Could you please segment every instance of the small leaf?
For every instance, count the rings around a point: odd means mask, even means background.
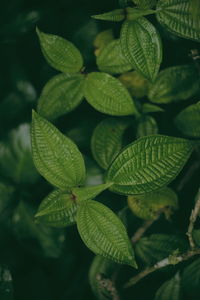
[[[80,74],[59,74],[51,79],[45,86],[42,91],[38,104],[38,112],[44,117],[51,120],[56,118],[66,113],[70,112],[74,109],[79,105],[83,98],[83,90],[84,76]]]
[[[12,276],[9,269],[8,268],[4,266],[0,266],[0,299],[3,300],[14,300],[14,296],[13,281]]]
[[[200,138],[200,101],[195,104],[190,105],[178,114],[175,119],[175,123],[177,127],[181,132],[187,136],[192,137]]]
[[[120,81],[108,74],[104,73],[97,72],[93,72],[86,76],[84,91],[84,94],[87,101],[96,109],[101,112],[106,114],[118,116],[133,115],[137,115],[138,113],[136,109],[135,105],[130,95],[126,89]]]
[[[118,292],[115,286],[115,282],[112,278],[117,268],[117,264],[112,261],[106,259],[106,258],[99,256],[95,256],[90,267],[89,274],[89,279],[90,285],[95,296],[100,300],[108,300],[118,299]]]
[[[77,186],[83,183],[85,179],[85,167],[84,163],[83,158],[77,147],[70,139],[65,136],[54,126],[46,120],[39,116],[37,113],[33,112],[32,131],[32,149],[33,159],[36,167],[41,175],[47,179],[50,183],[59,188],[65,190],[69,189],[71,187]]]
[[[124,194],[140,194],[149,192],[160,188],[167,185],[176,177],[183,167],[190,155],[193,149],[193,143],[187,140],[178,138],[159,135],[154,135],[141,138],[129,145],[118,155],[109,168],[107,175],[107,181],[115,184],[111,188],[112,191]]]
[[[148,96],[151,102],[156,103],[165,103],[176,102],[181,100],[185,100],[191,97],[196,94],[199,90],[199,80],[196,68],[192,65],[183,65],[181,66],[176,66],[170,67],[161,71],[157,78],[149,90]]]
[[[156,134],[158,133],[158,126],[155,119],[153,117],[146,115],[148,116],[142,116],[138,121],[136,136],[138,138],[144,136]]]
[[[107,169],[110,165],[113,160],[122,148],[122,139],[124,132],[129,125],[130,124],[130,120],[125,120],[114,118],[107,118],[100,122],[94,130],[91,142],[91,147],[93,156],[97,162],[103,169]]]
[[[83,66],[83,59],[79,51],[72,43],[61,37],[54,35],[50,34],[46,34],[42,32],[37,28],[37,33],[39,38],[42,51],[43,54],[47,61],[51,66],[57,70],[66,73],[64,72],[74,73],[79,72]]]
[[[188,245],[186,240],[181,237],[182,236],[171,234],[153,234],[148,237],[144,237],[142,238],[136,243],[135,248],[136,254],[144,263],[148,265],[152,265],[161,260],[167,257],[173,253],[173,252],[178,250],[181,254],[182,253],[187,250]]]
[[[163,111],[165,110],[160,107],[156,105],[148,103],[144,103],[142,107],[142,112],[146,114],[147,113],[161,112],[165,112]]]
[[[102,204],[89,199],[88,201],[83,201],[81,204],[77,214],[77,220],[78,230],[82,239],[88,248],[96,254],[115,261],[122,264],[127,264],[136,267],[136,263],[134,257],[132,247],[130,242],[125,228],[123,224],[117,216],[108,208]]]
[[[174,210],[178,208],[178,199],[176,193],[171,189],[166,187],[156,191],[152,192],[141,195],[128,196],[128,203],[129,207],[133,213],[135,215],[140,218],[147,220],[152,220],[157,219],[158,215],[164,208],[167,209],[166,213],[170,213],[173,208]]]
[[[161,286],[157,291],[155,296],[155,300],[180,300],[180,296],[181,280],[179,273],[176,274],[176,275],[169,280],[164,282]]]
[[[125,17],[125,13],[123,9],[118,9],[105,13],[97,15],[93,15],[92,18],[99,20],[102,20],[115,22],[119,22],[123,21]]]
[[[120,42],[119,40],[112,40],[108,45],[104,47],[100,53],[97,58],[97,64],[100,71],[105,72],[112,74],[119,74],[128,71],[132,69],[132,67],[128,61],[126,59],[122,53],[121,49]]]
[[[193,17],[192,13],[191,15],[189,0],[159,0],[157,6],[157,10],[159,11],[157,14],[158,21],[171,32],[181,37],[197,41],[200,41],[200,21]]]
[[[137,6],[145,9],[146,8],[151,8],[155,6],[157,1],[158,0],[132,0]]]
[[[142,17],[134,21],[125,21],[122,27],[120,39],[121,43],[122,52],[132,66],[145,77],[151,81],[154,81],[157,75],[162,59],[162,46],[159,34],[153,25],[145,18]]]

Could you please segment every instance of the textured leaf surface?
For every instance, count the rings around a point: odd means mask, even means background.
[[[144,237],[142,238],[136,243],[135,248],[136,254],[144,263],[148,265],[152,265],[157,262],[173,254],[173,252],[179,250],[181,254],[182,252],[186,251],[188,245],[186,240],[181,237],[177,235],[170,234],[153,234],[148,237]]]
[[[83,98],[83,90],[84,76],[79,74],[59,74],[51,79],[45,86],[42,91],[41,95],[38,101],[38,110],[39,114],[48,119],[54,119],[66,113],[70,112],[78,106]]]
[[[133,101],[128,91],[119,80],[115,78],[108,74],[104,73],[93,72],[86,76],[84,91],[84,95],[86,99],[94,108],[103,113],[118,116],[128,115],[132,115],[137,114],[137,111]]]
[[[193,145],[190,141],[178,138],[159,135],[154,135],[141,138],[129,145],[116,157],[108,171],[107,180],[114,183],[110,190],[124,194],[140,194],[149,192],[165,186],[175,178],[183,167],[193,149]]]
[[[157,78],[151,87],[149,91],[148,96],[151,102],[158,103],[167,103],[174,102],[187,99],[191,97],[196,94],[199,90],[199,80],[196,68],[192,65],[184,65],[178,66],[170,67],[160,72]]]
[[[46,34],[42,32],[37,29],[37,33],[39,38],[42,51],[43,54],[49,64],[54,68],[59,71],[64,72],[75,73],[80,71],[83,65],[83,59],[79,51],[72,43],[61,37],[54,35],[50,34]]]
[[[0,173],[2,177],[10,180],[15,183],[20,184],[28,184],[36,182],[38,178],[38,174],[33,162],[31,152],[30,129],[30,125],[25,123],[20,125],[19,127],[13,130],[9,133],[8,137],[5,141],[0,143]]]
[[[159,70],[160,64],[162,60],[162,46],[159,34],[153,25],[145,18],[142,17],[134,21],[128,21],[124,22],[121,30],[121,34],[120,38],[122,51],[124,55],[132,66],[145,77],[150,80],[154,81],[156,77]]]
[[[120,74],[124,72],[128,71],[132,69],[132,67],[122,53],[121,48],[120,41],[118,40],[112,40],[108,45],[104,47],[100,53],[97,58],[97,64],[100,71],[105,72],[112,74]]]
[[[162,209],[168,207],[166,208],[177,209],[178,207],[178,199],[176,193],[171,189],[166,187],[157,191],[146,193],[142,195],[128,196],[128,203],[129,207],[134,214],[135,215],[140,218],[147,220],[152,220],[157,218],[159,213]]]
[[[114,118],[107,118],[100,122],[94,130],[91,142],[91,147],[93,156],[97,162],[103,169],[107,169],[110,165],[113,160],[122,148],[122,140],[125,129],[129,126],[130,122],[130,120],[125,120]]]
[[[92,16],[92,18],[99,20],[111,21],[116,22],[120,22],[124,20],[125,16],[124,10],[122,9],[118,9],[105,13],[101,14]]]
[[[189,0],[159,0],[157,5],[157,9],[161,11],[157,14],[158,21],[170,31],[175,34],[181,37],[194,40],[196,41],[200,41],[200,19],[195,19],[191,13],[190,9]]]
[[[177,127],[181,132],[187,136],[192,137],[199,137],[200,139],[200,102],[193,104],[189,106],[179,113],[175,119],[175,123]]]
[[[142,8],[150,8],[154,7],[157,1],[158,0],[132,0],[136,5]]]
[[[149,9],[143,9],[142,7],[138,8],[132,7],[128,7],[127,6],[126,11],[127,17],[125,18],[129,21],[135,20],[143,16],[147,16],[148,15],[153,14],[157,11]]]
[[[156,293],[155,300],[180,300],[181,277],[180,276],[178,272],[174,277],[167,281],[163,283]]]
[[[95,198],[95,197],[103,191],[107,189],[110,185],[110,183],[105,183],[107,184],[100,184],[95,186],[91,186],[81,187],[73,188],[71,191],[73,195],[77,201],[81,201]]]
[[[136,136],[138,138],[144,136],[156,134],[158,133],[158,126],[155,119],[153,117],[149,116],[142,116],[138,121]]]
[[[50,183],[59,188],[66,190],[70,187],[74,187],[83,183],[85,178],[85,167],[84,162],[82,156],[77,147],[72,141],[61,133],[57,128],[47,121],[38,115],[37,113],[33,113],[32,130],[32,149],[33,159],[36,167],[40,174],[47,179]]]
[[[82,202],[77,214],[77,220],[78,230],[82,239],[88,248],[95,253],[104,257],[115,261],[122,264],[127,264],[136,267],[136,263],[134,257],[132,248],[125,228],[123,224],[117,216],[108,208],[102,204],[91,200]]]
[[[105,258],[100,256],[95,256],[90,267],[89,274],[89,279],[90,285],[95,296],[100,300],[116,299],[117,300],[118,294],[117,290],[115,286],[115,283],[112,278],[115,272],[117,267],[116,263]]]

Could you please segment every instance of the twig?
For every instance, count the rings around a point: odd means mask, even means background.
[[[198,215],[200,211],[200,190],[199,188],[196,198],[196,202],[194,208],[191,213],[190,217],[190,221],[187,233],[186,233],[188,237],[191,249],[194,249],[195,247],[195,243],[193,239],[192,232],[193,234],[194,225],[198,216]]]
[[[154,266],[147,268],[135,276],[130,279],[124,286],[124,288],[128,288],[134,285],[139,281],[148,275],[160,269],[170,265],[175,265],[179,263],[187,260],[192,257],[196,255],[200,255],[200,249],[196,249],[194,250],[190,250],[187,252],[181,255],[177,256],[170,256],[162,260],[154,265]]]
[[[149,220],[145,221],[141,227],[137,230],[131,239],[132,244],[136,244],[138,240],[142,237],[147,230],[157,219],[155,220],[154,218],[153,220]]]
[[[195,161],[188,170],[187,172],[177,187],[177,191],[181,191],[186,184],[191,178],[198,168],[200,168],[200,162]]]

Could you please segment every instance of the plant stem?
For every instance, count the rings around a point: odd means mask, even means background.
[[[195,224],[197,218],[200,211],[200,190],[199,188],[196,198],[196,202],[194,208],[191,213],[190,217],[190,221],[187,233],[186,233],[188,237],[191,249],[194,249],[195,247],[195,243],[193,239],[192,233],[194,228],[194,224]]]
[[[138,241],[144,234],[148,229],[155,221],[155,219],[151,220],[149,220],[145,221],[141,227],[137,230],[131,239],[132,244],[136,244]]]
[[[200,162],[195,161],[188,170],[187,172],[177,187],[177,191],[181,191],[185,185],[191,178],[196,171],[200,166]]]

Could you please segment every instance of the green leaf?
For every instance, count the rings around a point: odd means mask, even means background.
[[[77,147],[70,139],[65,136],[54,126],[46,120],[39,116],[37,113],[33,112],[32,131],[32,153],[34,162],[37,169],[40,174],[44,177],[53,185],[61,189],[66,190],[72,187],[80,185],[84,182],[85,178],[85,167],[83,158]]]
[[[9,269],[8,268],[4,266],[0,266],[0,299],[3,300],[14,300],[14,296],[13,281],[12,276]]]
[[[144,103],[142,107],[142,112],[146,114],[147,113],[161,112],[165,112],[163,111],[165,110],[160,107],[156,105],[148,103]]]
[[[62,115],[70,112],[76,108],[79,105],[83,98],[83,92],[84,76],[80,74],[59,74],[51,79],[45,86],[42,91],[38,104],[38,112],[44,117],[51,120],[56,118]]]
[[[181,66],[176,66],[170,67],[161,71],[157,78],[149,90],[148,97],[151,102],[158,103],[165,103],[176,102],[181,100],[185,100],[191,97],[196,94],[199,90],[199,80],[197,71],[194,65],[183,65]]]
[[[101,112],[106,114],[118,116],[133,115],[137,115],[138,113],[136,109],[135,105],[128,91],[119,80],[106,73],[94,72],[88,74],[85,81],[84,91],[84,95],[87,101],[97,110]]]
[[[131,244],[128,237],[126,230],[123,224],[117,216],[108,208],[102,204],[89,199],[88,201],[83,201],[81,204],[77,214],[77,220],[78,230],[82,239],[88,248],[96,254],[115,261],[122,264],[127,264],[136,267],[136,264]]]
[[[155,296],[155,300],[180,300],[180,296],[181,280],[179,273],[176,274],[176,275],[169,280],[164,282],[161,286],[157,291]]]
[[[0,173],[3,178],[10,179],[13,183],[22,184],[32,184],[36,182],[38,178],[38,174],[35,168],[32,157],[31,152],[30,129],[30,125],[25,123],[20,125],[19,127],[13,130],[9,133],[8,137],[5,141],[0,144]]]
[[[142,17],[134,21],[127,21],[123,24],[120,37],[122,52],[132,66],[145,77],[151,81],[154,81],[156,77],[159,70],[162,59],[162,46],[159,34],[153,25],[145,18]]]
[[[153,234],[148,237],[144,237],[142,238],[136,243],[135,248],[136,254],[144,263],[148,265],[152,265],[161,260],[167,257],[177,250],[181,253],[182,253],[187,250],[188,245],[186,240],[179,236],[180,235],[168,234]]]
[[[155,134],[159,133],[158,132],[158,126],[155,119],[153,117],[146,115],[147,116],[142,116],[138,121],[136,136],[138,138],[144,136]]]
[[[138,7],[145,8],[151,8],[155,6],[157,1],[158,0],[132,0]]]
[[[200,291],[200,258],[197,258],[184,269],[182,276],[182,285],[184,289],[184,293],[185,291],[187,296],[188,295],[195,297],[192,299],[198,299],[198,298]]]
[[[81,187],[73,188],[71,191],[73,195],[77,201],[81,201],[95,198],[96,196],[105,190],[112,185],[109,183],[105,183],[107,184],[100,184],[95,186],[91,186]]]
[[[196,20],[191,13],[190,8],[189,0],[159,0],[157,6],[157,10],[159,11],[157,14],[157,18],[160,23],[170,31],[175,34],[181,37],[197,41],[200,41],[200,20]]]
[[[115,273],[117,268],[117,264],[112,261],[106,259],[106,258],[99,256],[95,256],[90,267],[89,274],[89,279],[90,285],[95,296],[100,300],[106,300],[111,299],[109,300],[118,299],[118,294],[114,281],[112,278]]]
[[[93,156],[97,162],[103,169],[107,169],[110,165],[113,160],[122,148],[122,139],[124,132],[129,125],[130,124],[130,120],[126,119],[125,120],[114,118],[107,118],[100,122],[95,129],[92,136],[91,143],[91,147]]]
[[[97,58],[97,65],[100,71],[105,72],[112,74],[120,74],[124,72],[128,71],[132,69],[132,67],[128,61],[126,59],[122,53],[121,48],[120,41],[118,40],[112,40],[108,45],[104,47],[100,53]]]
[[[83,59],[78,49],[70,42],[63,38],[56,35],[48,34],[41,32],[37,27],[37,33],[39,38],[42,51],[43,54],[47,61],[51,66],[57,70],[66,73],[64,72],[74,73],[78,72],[82,69],[83,65]]]
[[[156,191],[152,192],[141,195],[128,196],[128,203],[129,207],[133,213],[135,215],[140,218],[147,220],[152,220],[157,219],[159,213],[165,208],[164,212],[170,214],[172,209],[173,210],[174,210],[178,208],[178,199],[176,193],[171,189],[166,187]]]
[[[98,34],[95,39],[93,43],[94,47],[96,48],[95,50],[95,54],[98,58],[98,56],[104,47],[106,47],[110,42],[114,40],[114,37],[112,29],[108,29],[108,30],[103,31]]]
[[[129,21],[135,20],[143,16],[145,16],[156,13],[156,11],[154,10],[139,8],[127,7],[126,10],[126,19]]]
[[[175,119],[175,123],[177,127],[183,134],[187,136],[192,137],[200,138],[200,101],[195,104],[190,105],[178,114]]]
[[[123,21],[125,17],[125,13],[123,9],[117,9],[115,10],[101,14],[97,15],[93,15],[92,18],[99,20],[102,20],[115,22],[119,22]]]
[[[118,155],[109,168],[107,175],[107,181],[115,184],[111,188],[112,191],[124,194],[140,194],[149,192],[160,188],[167,185],[176,177],[183,167],[190,155],[193,149],[193,143],[187,140],[178,138],[159,135],[154,135],[141,138],[129,145]]]
[[[194,229],[192,233],[192,236],[195,243],[199,248],[200,246],[200,229]]]

